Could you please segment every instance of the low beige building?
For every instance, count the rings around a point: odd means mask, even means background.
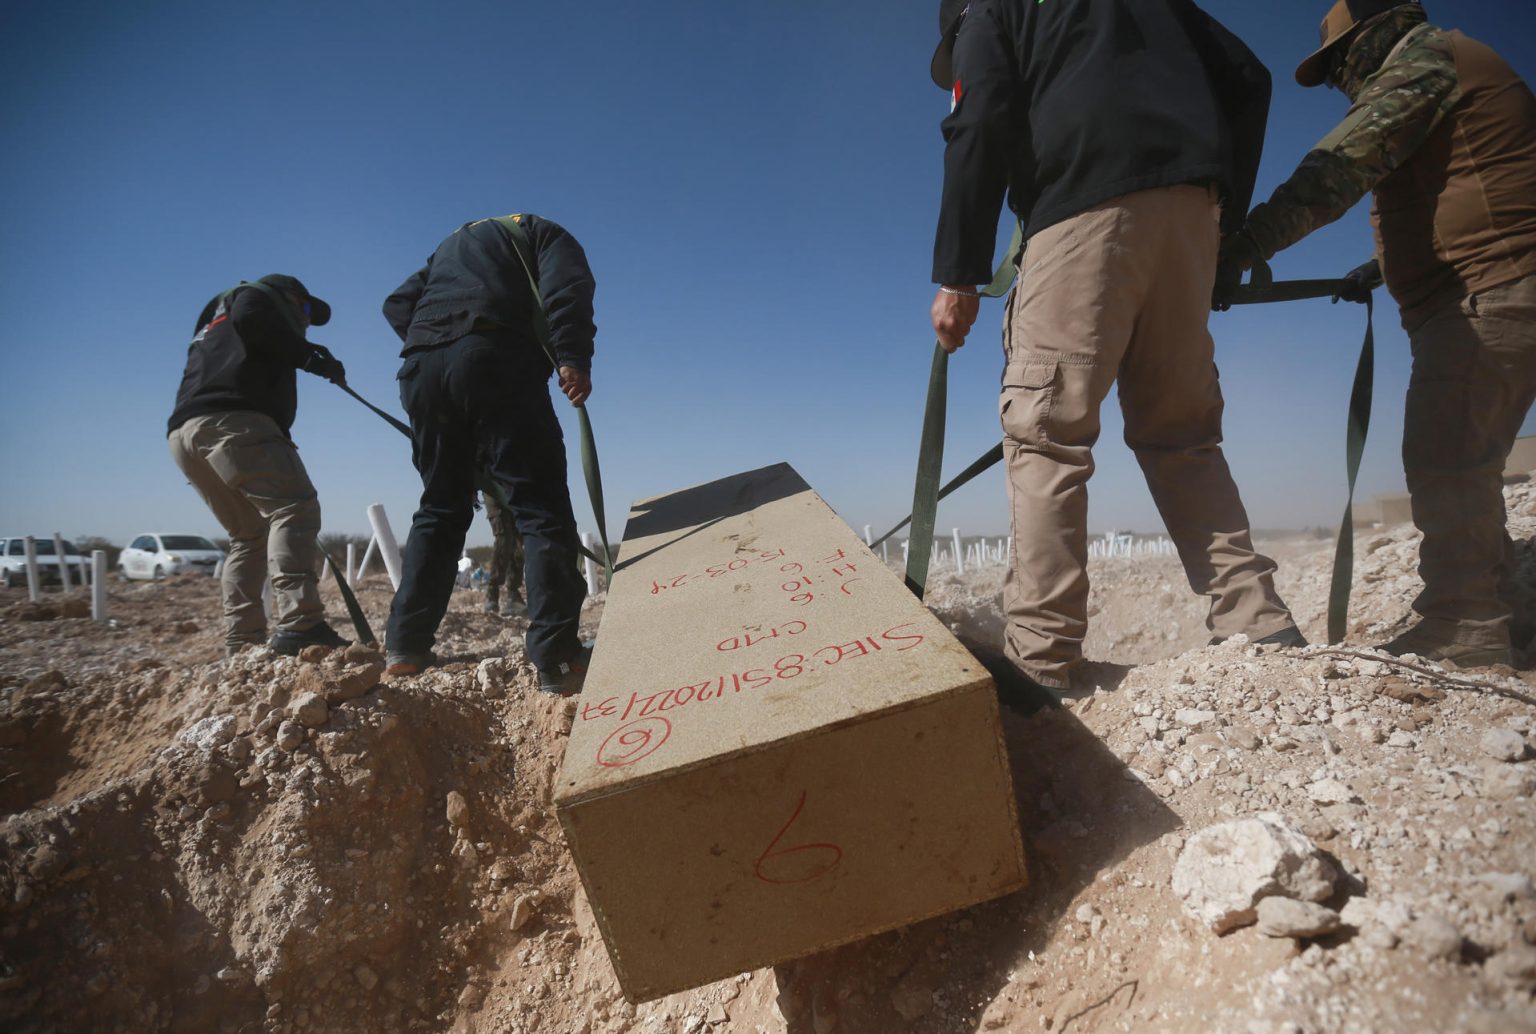
[[[1517,438],[1508,456],[1504,470],[1504,481],[1508,483],[1526,480],[1536,471],[1536,435]]]
[[[1503,473],[1504,482],[1508,484],[1528,480],[1536,470],[1536,435],[1516,438],[1506,461]],[[1384,526],[1411,522],[1410,496],[1405,493],[1376,496],[1373,501],[1376,511],[1375,520]],[[1371,521],[1370,508],[1363,508],[1356,521],[1357,526]]]

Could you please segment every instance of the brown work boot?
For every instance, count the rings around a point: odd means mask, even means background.
[[[1511,648],[1467,644],[1450,641],[1426,629],[1422,623],[1376,648],[1395,656],[1411,654],[1430,661],[1450,661],[1458,667],[1476,667],[1502,664],[1512,667],[1513,659]]]

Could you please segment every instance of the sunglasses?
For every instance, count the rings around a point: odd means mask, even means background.
[[[1345,64],[1346,48],[1337,46],[1334,51],[1329,57],[1324,79],[1326,86],[1332,89],[1340,89],[1341,75]]]

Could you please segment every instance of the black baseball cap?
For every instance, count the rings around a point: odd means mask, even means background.
[[[935,84],[946,91],[952,90],[955,81],[952,61],[954,44],[962,21],[970,6],[969,0],[941,0],[939,7],[939,21],[941,38],[931,60],[930,73]]]
[[[292,276],[281,274],[270,274],[259,278],[260,282],[284,292],[298,295],[310,303],[310,324],[321,327],[330,321],[332,308],[323,300],[311,294],[301,281]]]
[[[1340,45],[1365,21],[1399,6],[1418,5],[1419,0],[1338,0],[1326,14],[1319,30],[1320,47],[1299,65],[1295,74],[1296,82],[1305,87],[1313,87],[1323,84],[1327,77],[1330,54],[1334,47]]]

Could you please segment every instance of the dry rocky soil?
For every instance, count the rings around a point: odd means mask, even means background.
[[[1377,655],[1367,647],[1400,629],[1416,587],[1414,531],[1400,526],[1359,535],[1348,647],[1289,650],[1206,642],[1202,609],[1172,558],[1095,560],[1088,677],[1063,709],[1003,714],[1032,881],[1018,894],[816,956],[637,1006],[623,1000],[552,811],[551,792],[576,704],[536,693],[517,623],[480,613],[474,594],[459,594],[441,632],[446,665],[416,678],[381,680],[377,655],[361,648],[293,661],[258,649],[221,663],[217,585],[200,577],[111,587],[111,624],[97,625],[56,592],[34,606],[20,590],[0,594],[0,1030],[25,1031],[803,1032],[1130,1031],[1536,1031],[1536,672],[1503,668],[1462,670]],[[1325,542],[1273,542],[1282,590],[1310,637],[1321,640],[1331,548]],[[1000,571],[936,577],[929,603],[957,631],[996,641]],[[1512,535],[1536,537],[1536,486],[1508,490]],[[361,595],[375,622],[387,610],[387,591],[375,584]],[[583,615],[590,634],[602,615],[598,598]],[[1536,567],[1536,548],[1521,544],[1526,576]],[[338,599],[327,597],[334,624],[347,625]]]

